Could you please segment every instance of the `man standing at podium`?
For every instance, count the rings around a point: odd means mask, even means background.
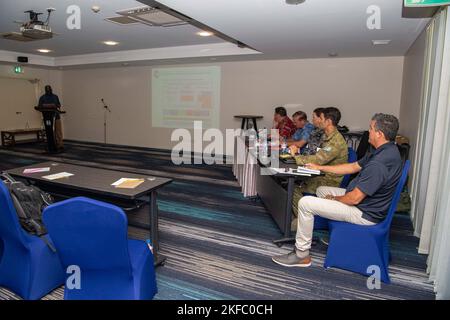
[[[39,102],[39,107],[43,107],[46,105],[51,104],[49,105],[54,105],[59,109],[61,106],[59,99],[57,95],[53,94],[52,89],[50,85],[46,85],[45,88],[45,94],[40,97]],[[63,139],[61,119],[59,113],[56,113],[55,120],[55,134],[56,146],[58,150],[62,150],[64,148],[63,143]]]

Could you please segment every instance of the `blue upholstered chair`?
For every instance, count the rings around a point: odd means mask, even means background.
[[[82,197],[78,197],[51,205],[44,210],[43,219],[59,255],[64,268],[74,265],[79,267],[81,289],[65,287],[64,298],[70,300],[98,299],[107,300],[113,299],[134,300],[152,299],[157,291],[154,266],[153,256],[145,241],[131,240],[127,239],[127,218],[123,211],[116,206]],[[69,273],[67,277],[73,277]]]
[[[380,276],[382,281],[386,283],[390,283],[388,268],[390,258],[389,239],[389,232],[391,223],[402,191],[406,181],[410,164],[408,159],[404,165],[401,177],[396,188],[393,198],[386,217],[383,221],[373,226],[362,226],[343,222],[333,221],[329,220],[330,236],[329,245],[324,265],[326,268],[335,267],[359,273],[368,276],[373,275],[373,270],[368,270],[368,266],[379,266],[381,272]]]
[[[315,216],[314,219],[314,230],[328,230],[328,219],[319,216]],[[352,163],[357,161],[357,155],[353,148],[349,147],[348,148],[348,163]],[[347,188],[348,185],[350,181],[351,175],[352,174],[348,174],[343,176],[343,178],[340,185],[340,188]],[[306,195],[310,195],[312,194],[308,194]]]
[[[12,199],[8,190],[2,181],[0,181],[0,286],[4,287],[12,291],[23,299],[32,300],[40,299],[54,289],[64,284],[64,272],[57,254],[52,251],[43,240],[36,236],[31,235],[24,231],[20,225]],[[52,240],[47,237],[48,241]]]
[[[348,147],[348,163],[352,163],[357,161],[357,155],[355,151],[354,151],[352,147]],[[340,185],[340,188],[347,188],[350,182],[351,174],[346,174],[348,175],[344,175]]]

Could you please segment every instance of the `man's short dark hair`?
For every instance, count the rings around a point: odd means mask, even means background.
[[[395,141],[399,127],[399,123],[398,119],[394,116],[389,114],[377,113],[372,118],[373,121],[375,121],[375,127],[376,131],[381,131],[384,135],[387,140],[391,141]]]
[[[275,110],[275,114],[277,114],[283,117],[287,116],[287,112],[285,108],[280,106],[281,107],[276,107]]]
[[[333,107],[329,107],[324,109],[323,113],[326,120],[328,119],[332,121],[333,126],[337,127],[341,118],[341,113],[338,108]]]
[[[320,107],[319,107],[315,109],[314,108],[313,113],[318,117],[320,117],[324,112],[324,108]]]
[[[302,111],[298,111],[294,113],[292,117],[294,120],[297,117],[299,117],[299,120],[307,120],[307,114],[304,112]]]

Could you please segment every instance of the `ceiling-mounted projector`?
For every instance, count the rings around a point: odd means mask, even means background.
[[[29,22],[24,22],[14,21],[20,24],[20,32],[10,32],[1,34],[2,38],[11,40],[20,41],[30,41],[37,40],[48,39],[52,38],[54,34],[51,29],[49,25],[50,18],[51,12],[56,10],[53,8],[47,8],[47,17],[46,21],[40,21],[39,17],[42,13],[35,12],[32,10],[28,10],[24,12],[29,14]]]

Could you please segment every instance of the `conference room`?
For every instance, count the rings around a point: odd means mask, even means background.
[[[450,26],[449,1],[427,0],[264,0],[95,0],[8,0],[0,2],[0,300],[191,300],[445,300],[450,298],[450,165]]]

